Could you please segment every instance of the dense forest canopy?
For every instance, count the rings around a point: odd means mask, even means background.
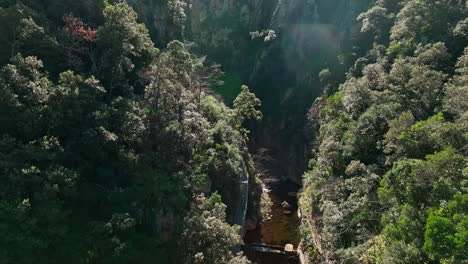
[[[468,2],[464,0],[305,0],[277,1],[87,0],[0,0],[0,263],[179,263],[234,264],[251,263],[240,251],[246,202],[248,217],[261,221],[271,206],[259,177],[267,171],[253,154],[258,142],[268,142],[279,158],[271,174],[294,173],[308,163],[309,169],[304,175],[281,175],[303,183],[299,196],[302,259],[309,263],[424,264],[468,264]],[[248,184],[249,192],[244,194],[242,184]],[[243,82],[256,84],[249,88]]]
[[[148,263],[156,261],[163,263],[247,263],[246,258],[233,256],[232,248],[241,243],[237,226],[231,226],[239,194],[238,185],[242,164],[252,165],[246,147],[248,131],[242,127],[245,120],[262,118],[258,110],[259,100],[244,86],[231,109],[209,92],[209,86],[218,79],[221,72],[187,50],[183,43],[174,40],[161,50],[156,49],[145,26],[137,22],[137,13],[124,1],[61,1],[2,1],[0,12],[1,25],[0,84],[0,166],[1,170],[0,235],[1,263]]]
[[[317,100],[311,110],[309,117],[316,126],[318,136],[315,143],[313,158],[310,162],[310,171],[304,175],[304,188],[301,197],[301,206],[306,216],[302,224],[303,242],[309,245],[309,256],[331,263],[468,263],[468,173],[467,169],[468,117],[468,37],[467,24],[468,6],[466,1],[432,1],[426,0],[392,1],[380,0],[357,18],[362,22],[361,32],[369,35],[374,46],[349,69],[345,83],[337,85],[326,78],[330,70],[323,71],[323,82],[332,91]]]

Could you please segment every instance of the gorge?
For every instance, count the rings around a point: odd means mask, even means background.
[[[468,0],[21,0],[0,0],[0,238],[0,263],[141,264],[153,263],[182,264],[468,264]]]
[[[274,169],[297,184],[306,168],[308,152],[307,141],[311,140],[307,132],[306,119],[307,112],[314,100],[321,95],[324,88],[318,77],[318,73],[325,68],[333,68],[336,72],[334,77],[343,79],[346,68],[353,64],[355,59],[366,52],[366,46],[360,45],[360,50],[353,50],[353,46],[363,37],[359,35],[360,28],[356,17],[365,10],[372,1],[320,0],[305,0],[283,1],[278,0],[232,1],[192,1],[187,3],[185,14],[186,24],[178,30],[184,30],[184,37],[187,41],[195,43],[194,52],[207,55],[209,60],[221,64],[223,70],[226,74],[225,85],[216,89],[231,103],[241,84],[247,84],[262,101],[263,122],[251,128],[251,149],[268,148],[273,154],[278,166]],[[170,19],[164,19],[170,16],[165,4],[159,1],[143,1],[133,0],[135,8],[139,13],[142,20],[148,27],[158,46],[162,46],[177,36],[167,35],[176,31]],[[251,33],[271,30],[275,32],[276,39],[266,40],[267,34],[253,39]],[[343,56],[345,61],[338,61],[339,54]]]

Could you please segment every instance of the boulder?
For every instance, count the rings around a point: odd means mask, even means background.
[[[284,251],[287,252],[293,252],[294,250],[294,246],[291,244],[286,244],[284,248]]]
[[[282,207],[285,209],[291,209],[292,207],[288,202],[284,201],[282,203]]]

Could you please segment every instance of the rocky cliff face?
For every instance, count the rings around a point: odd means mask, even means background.
[[[182,35],[181,28],[175,24],[168,6],[168,0],[125,0],[135,9],[139,16],[139,18],[146,26],[149,30],[152,38],[156,45],[161,48],[165,46],[170,40],[177,39],[181,39]]]
[[[275,168],[270,169],[280,176],[284,176],[299,182],[307,161],[307,149],[304,126],[306,113],[315,98],[321,94],[322,88],[318,79],[318,73],[324,68],[340,64],[337,56],[350,47],[344,47],[344,43],[354,38],[359,29],[356,18],[373,0],[188,0],[184,10],[186,17],[184,35],[172,20],[167,1],[155,0],[130,0],[138,11],[142,20],[146,23],[159,46],[163,46],[169,39],[180,38],[194,42],[196,52],[208,55],[209,59],[223,65],[224,71],[236,75],[244,83],[250,86],[263,101],[264,123],[252,129],[252,148],[267,147],[277,161]],[[258,38],[252,40],[250,32],[266,30],[272,30],[270,35],[266,33]],[[176,3],[180,0],[168,0]]]
[[[308,136],[312,136],[305,125],[306,113],[316,97],[322,94],[322,88],[317,75],[323,68],[332,67],[341,63],[337,58],[346,48],[343,44],[356,35],[360,31],[356,18],[365,6],[362,0],[355,1],[351,0],[293,0],[278,2],[268,27],[276,31],[277,39],[271,42],[263,44],[252,63],[253,67],[248,78],[249,83],[258,94],[264,103],[265,121],[268,125],[264,125],[253,133],[257,145],[271,149],[276,155],[277,167],[272,169],[281,175],[300,183],[302,173],[305,171],[309,152],[306,142],[310,142]]]

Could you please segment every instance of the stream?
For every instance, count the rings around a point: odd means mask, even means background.
[[[284,252],[284,248],[286,244],[292,244],[296,251],[300,242],[300,237],[299,230],[300,220],[298,215],[297,194],[299,186],[291,182],[272,178],[263,179],[264,189],[268,194],[272,202],[271,213],[271,217],[258,224],[256,230],[247,230],[244,236],[244,251],[248,258],[255,263],[262,264],[294,264],[298,263],[297,254]]]

